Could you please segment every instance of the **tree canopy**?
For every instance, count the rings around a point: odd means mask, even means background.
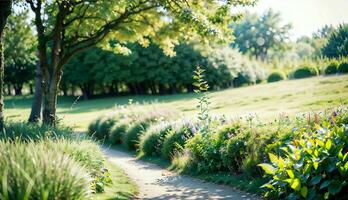
[[[329,37],[328,41],[324,47],[322,49],[322,54],[327,57],[330,58],[348,57],[348,24],[340,24],[337,29],[333,31],[333,32]]]
[[[270,50],[277,50],[283,47],[283,43],[288,39],[289,35],[289,30],[291,29],[291,25],[289,24],[282,25],[280,14],[270,9],[259,17],[257,14],[248,14],[244,17],[242,21],[235,23],[231,25],[232,29],[234,30],[235,40],[232,44],[233,47],[238,48],[241,52],[245,53],[249,53],[257,58],[266,59],[267,56]]]
[[[13,86],[15,90],[16,94],[20,94],[24,83],[28,82],[34,78],[34,72],[36,60],[35,49],[35,44],[36,42],[35,37],[28,21],[28,12],[21,12],[11,15],[8,19],[7,26],[5,33],[7,33],[4,39],[5,48],[4,52],[5,58],[5,84]]]

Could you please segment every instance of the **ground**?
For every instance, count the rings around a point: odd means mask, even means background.
[[[211,109],[211,113],[216,114],[223,114],[234,117],[243,116],[250,114],[257,114],[262,120],[270,120],[275,118],[280,114],[284,113],[292,115],[306,111],[316,111],[344,104],[348,104],[348,75],[342,75],[340,76],[330,76],[284,81],[247,87],[227,89],[210,93]],[[154,106],[166,109],[170,108],[185,116],[192,116],[195,112],[196,99],[196,94],[179,94],[177,95],[155,96],[130,96],[101,98],[85,101],[75,97],[63,97],[59,98],[58,117],[67,125],[75,127],[75,129],[84,131],[90,122],[94,120],[99,116],[108,113],[117,105],[127,105],[131,98],[133,102],[137,102],[142,106]],[[23,97],[5,97],[5,118],[12,120],[26,120],[29,116],[31,105],[31,96]]]
[[[105,148],[104,151],[109,162],[115,163],[122,168],[128,170],[124,172],[139,186],[140,193],[137,197],[141,199],[227,199],[242,200],[260,199],[257,196],[231,188],[227,186],[220,185],[204,182],[200,180],[185,176],[179,175],[173,172],[171,172],[162,168],[157,165],[139,160],[129,153],[126,153],[119,150]]]

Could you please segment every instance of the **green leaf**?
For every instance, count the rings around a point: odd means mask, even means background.
[[[315,185],[319,183],[321,181],[322,177],[320,176],[316,176],[312,178],[310,182],[311,185]]]
[[[279,161],[276,155],[275,155],[271,153],[269,153],[269,157],[271,162],[274,164],[278,165]]]
[[[332,146],[332,140],[331,139],[327,140],[327,141],[325,145],[325,148],[328,150],[330,150]]]
[[[274,189],[274,186],[272,184],[268,183],[265,184],[261,186],[261,188],[265,188]]]
[[[302,197],[306,198],[306,197],[308,193],[308,189],[305,185],[303,188],[302,186],[300,193],[302,196]]]
[[[327,180],[328,181],[325,181],[321,184],[320,189],[322,189],[328,186],[329,184],[330,186],[331,181]]]
[[[295,190],[295,191],[299,191],[301,188],[301,184],[300,179],[296,178],[296,180],[295,178],[291,184],[291,188]]]
[[[294,179],[295,175],[293,170],[286,170],[287,173],[291,179]]]
[[[328,190],[331,195],[334,195],[340,192],[342,188],[342,186],[341,182],[340,182],[336,180],[332,182],[329,187]]]
[[[275,169],[272,165],[265,163],[261,164],[258,164],[259,168],[260,167],[264,170],[266,174],[274,174],[275,173]]]
[[[314,169],[317,170],[319,165],[319,162],[314,162],[313,165]]]

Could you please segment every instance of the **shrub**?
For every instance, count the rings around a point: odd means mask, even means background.
[[[273,154],[269,154],[271,164],[265,163],[259,165],[269,175],[271,180],[263,186],[269,189],[267,196],[273,196],[281,199],[285,198],[298,199],[302,198],[309,199],[342,199],[346,198],[348,187],[347,179],[348,177],[348,130],[346,125],[336,125],[330,121],[324,121],[321,125],[317,125],[315,130],[301,129],[297,131],[297,138],[288,143],[284,144],[283,150],[286,156],[277,156]]]
[[[272,72],[269,76],[268,75],[267,82],[275,82],[279,81],[287,79],[286,78],[286,77],[285,73],[284,73],[280,71],[274,71],[276,72]]]
[[[102,140],[108,139],[109,135],[110,135],[110,131],[113,125],[115,124],[116,120],[112,118],[105,117],[101,119],[100,119],[96,133],[94,135],[97,139]]]
[[[14,199],[89,199],[89,178],[88,174],[83,167],[66,155],[46,148],[44,145],[37,145],[31,142],[24,144],[18,141],[13,143],[13,142],[0,141],[0,148],[2,151],[0,155],[0,175],[1,179],[0,184],[0,193],[1,199],[7,200]]]
[[[240,123],[234,123],[231,125],[226,125],[221,128],[215,133],[210,133],[206,135],[197,134],[192,138],[187,141],[185,147],[188,151],[191,158],[190,168],[195,169],[197,173],[210,173],[220,171],[225,171],[228,169],[223,165],[221,153],[225,151],[226,142],[227,142],[229,138],[233,137],[238,134],[240,129],[241,125]]]
[[[92,136],[93,135],[97,133],[100,121],[101,121],[101,118],[100,118],[96,119],[97,120],[91,122],[88,127],[88,135]]]
[[[170,130],[172,125],[167,122],[163,122],[158,124],[157,124],[150,127],[141,137],[140,141],[139,150],[144,153],[144,155],[152,156],[156,155],[160,155],[163,144],[164,139],[167,134]]]
[[[343,63],[342,61],[338,67],[338,72],[341,73],[348,73],[348,61],[343,61]]]
[[[332,61],[325,69],[325,74],[329,75],[330,74],[336,74],[338,71],[338,62],[336,61]]]
[[[158,111],[154,112],[150,112],[145,113],[141,113],[133,118],[132,121],[133,121],[127,129],[125,133],[122,138],[122,143],[130,150],[135,150],[140,141],[140,137],[147,129],[151,124],[158,123],[165,120],[169,118],[171,113]]]
[[[193,136],[194,133],[196,133],[197,129],[196,125],[187,121],[184,121],[180,122],[176,122],[174,123],[172,128],[165,137],[164,139],[163,146],[161,150],[161,154],[163,158],[167,159],[171,159],[175,153],[182,152],[183,149],[186,141]]]
[[[134,150],[136,149],[136,145],[139,144],[139,138],[143,133],[150,125],[150,122],[146,120],[140,120],[132,123],[127,129],[122,139],[123,144],[130,150]]]
[[[293,72],[293,77],[296,79],[305,78],[313,76],[315,76],[319,75],[319,72],[317,68],[308,66],[304,66],[302,67],[301,67],[297,69]]]
[[[231,172],[236,173],[241,171],[241,167],[243,163],[244,158],[246,157],[248,153],[247,148],[247,141],[249,140],[250,136],[250,132],[244,130],[235,136],[230,138],[226,143],[226,147],[223,150],[222,154],[222,158],[223,166],[230,170]]]
[[[122,121],[117,123],[113,125],[111,129],[110,130],[110,134],[108,140],[109,143],[114,144],[120,144],[121,142],[121,140],[126,131],[131,120],[124,120]]]

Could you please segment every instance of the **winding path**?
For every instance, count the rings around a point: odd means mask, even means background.
[[[255,196],[239,191],[227,186],[218,185],[204,182],[200,180],[174,173],[164,169],[154,164],[138,160],[133,156],[124,152],[112,149],[103,149],[107,159],[124,169],[125,173],[138,185],[140,193],[137,198],[142,199],[153,199],[157,200],[162,199],[220,199],[243,200],[259,199]]]

